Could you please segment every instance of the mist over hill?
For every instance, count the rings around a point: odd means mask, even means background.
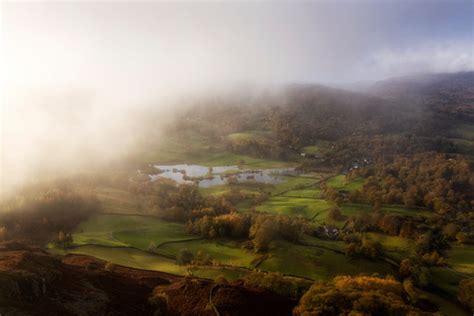
[[[472,0],[353,1],[83,2],[0,2],[0,60],[2,68],[0,115],[0,316],[129,315],[171,316],[310,315],[379,315],[466,316],[474,314],[474,77]]]

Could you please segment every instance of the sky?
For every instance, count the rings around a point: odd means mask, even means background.
[[[2,103],[0,109],[1,157],[0,180],[5,181],[6,170],[11,174],[31,174],[35,168],[18,167],[43,165],[45,160],[54,166],[73,157],[84,156],[92,150],[99,156],[112,153],[111,146],[122,148],[124,135],[133,132],[127,122],[128,110],[141,104],[165,108],[167,98],[241,83],[259,85],[310,82],[339,84],[375,80],[416,73],[473,70],[473,1],[358,1],[341,0],[308,2],[290,1],[135,2],[88,1],[0,2],[0,55]]]
[[[220,82],[345,82],[380,79],[417,72],[440,72],[473,69],[473,1],[438,1],[340,1],[289,2],[252,2],[248,1],[178,2],[15,2],[2,4],[3,47],[9,82],[30,85],[80,85],[86,88],[105,89],[113,83],[140,90],[147,89],[167,91],[185,85],[214,85]]]

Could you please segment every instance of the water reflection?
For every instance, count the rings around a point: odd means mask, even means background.
[[[284,180],[281,176],[295,173],[294,168],[282,168],[251,170],[241,170],[236,166],[221,166],[209,167],[198,165],[179,164],[175,165],[154,165],[155,168],[159,169],[160,173],[155,175],[150,175],[151,180],[153,181],[160,177],[171,179],[180,184],[188,183],[189,184],[196,183],[199,187],[206,188],[214,186],[232,183],[251,182],[256,182],[270,184],[282,183]]]

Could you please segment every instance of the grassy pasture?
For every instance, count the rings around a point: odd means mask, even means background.
[[[207,255],[219,262],[226,265],[234,265],[244,267],[251,267],[251,263],[256,257],[254,254],[243,249],[237,243],[229,241],[214,241],[198,240],[186,241],[190,239],[196,239],[197,237],[186,233],[183,224],[173,223],[154,218],[141,216],[99,215],[91,218],[87,221],[80,224],[73,236],[74,244],[83,246],[90,245],[133,247],[143,250],[147,250],[152,241],[157,247],[156,253],[168,256],[176,257],[181,249],[188,249],[196,255],[199,251]]]
[[[187,234],[184,229],[184,225],[165,221],[155,218],[146,216],[112,215],[97,215],[92,217],[78,226],[73,236],[74,243],[78,245],[93,244],[109,246],[132,246],[142,249],[146,249],[152,240],[157,245],[164,242],[193,238],[194,236]]]
[[[321,191],[322,190],[314,188],[310,188],[308,189],[297,189],[289,191],[283,194],[283,196],[287,197],[306,198],[320,199]]]
[[[241,183],[231,184],[219,185],[206,188],[201,188],[199,189],[202,194],[206,196],[207,195],[218,196],[229,192],[233,189],[239,190],[241,192],[245,194],[253,195],[258,194],[262,191],[266,192],[270,192],[273,187],[271,184],[267,184],[255,182],[239,182]]]
[[[348,191],[361,190],[364,182],[364,178],[358,178],[350,180],[344,175],[338,175],[331,178],[326,181],[327,186],[331,187],[338,190],[346,190]]]
[[[180,163],[197,164],[208,166],[216,166],[241,165],[246,168],[281,168],[295,165],[287,162],[255,158],[248,156],[235,154],[227,150],[220,145],[217,145],[212,141],[194,133],[188,133],[187,137],[180,136],[161,138],[159,144],[143,144],[141,149],[137,150],[135,154],[137,160],[142,163],[149,163],[172,164]],[[238,137],[247,134],[245,133],[239,133]]]
[[[460,124],[453,130],[455,135],[459,137],[460,138],[468,140],[474,140],[474,124]]]
[[[230,134],[226,137],[231,141],[252,141],[250,140],[257,141],[266,141],[271,134],[271,131],[259,130],[254,130],[250,131],[242,132]]]
[[[318,146],[314,145],[310,146],[307,146],[302,148],[302,152],[306,154],[315,154],[319,152],[320,150],[320,148]]]
[[[376,272],[383,274],[393,273],[392,269],[386,264],[380,261],[356,260],[349,259],[344,255],[328,250],[293,244],[285,242],[279,242],[271,251],[271,256],[260,265],[259,269],[266,271],[278,271],[290,275],[295,275],[309,278],[317,280],[327,280],[339,274],[348,275],[356,275],[362,273],[370,274]]]
[[[137,214],[141,213],[140,201],[137,197],[130,193],[126,191],[114,188],[108,187],[97,187],[94,191],[97,197],[101,201],[102,207],[102,212],[107,213]]]
[[[474,277],[474,246],[470,245],[466,245],[452,244],[452,248],[447,251],[447,262],[454,270],[467,275]]]
[[[456,297],[458,293],[458,283],[465,278],[461,276],[452,271],[449,270],[443,267],[430,267],[430,271],[432,275],[432,282],[444,291],[448,293],[451,297]]]
[[[366,233],[366,235],[369,239],[380,242],[388,256],[397,260],[400,261],[404,258],[406,258],[414,254],[415,250],[415,242],[409,239],[396,236],[391,236],[379,233]]]
[[[89,255],[103,260],[117,264],[134,268],[152,270],[165,272],[175,274],[182,275],[186,275],[186,268],[179,265],[173,260],[135,249],[131,248],[124,248],[104,247],[92,245],[85,245],[67,251],[71,253]]]
[[[185,232],[184,225],[180,224],[167,222],[159,219],[143,216],[113,215],[97,215],[80,224],[73,236],[74,244],[78,247],[68,250],[68,252],[89,255],[118,264],[135,268],[155,270],[182,275],[190,273],[188,268],[178,265],[175,260],[167,257],[176,257],[182,249],[189,249],[195,256],[200,252],[204,255],[208,255],[217,262],[229,266],[224,268],[210,267],[192,267],[192,274],[202,277],[210,278],[222,275],[229,279],[235,279],[244,275],[247,271],[230,266],[250,268],[257,255],[242,248],[237,243],[230,241],[211,241],[201,240],[185,241],[196,237]],[[151,241],[158,247],[155,254],[146,251]]]
[[[314,177],[292,176],[285,176],[281,178],[283,178],[284,182],[278,183],[274,185],[271,191],[273,195],[282,195],[289,191],[293,190],[306,189],[311,186],[316,185],[320,181],[320,177]]]
[[[313,155],[321,153],[325,151],[327,151],[331,144],[330,142],[321,140],[319,140],[315,142],[314,145],[306,146],[301,149],[301,152],[308,154],[313,154]]]
[[[169,243],[163,245],[157,249],[157,253],[169,256],[175,256],[183,249],[188,249],[196,256],[200,252],[204,255],[209,255],[211,259],[215,259],[218,263],[226,265],[231,265],[239,267],[251,268],[253,267],[252,262],[258,257],[254,253],[241,248],[239,244],[231,241],[217,240],[196,240],[192,241]]]
[[[427,298],[438,306],[441,313],[441,315],[445,315],[448,316],[452,315],[461,316],[467,316],[472,315],[469,313],[461,307],[459,303],[457,304],[439,295],[438,295],[424,291],[422,291],[421,296]]]
[[[164,272],[179,275],[186,275],[190,274],[200,277],[213,279],[221,275],[230,280],[239,279],[249,272],[236,268],[204,267],[195,267],[191,268],[177,264],[176,261],[140,250],[129,248],[123,248],[103,247],[91,245],[84,245],[67,251],[70,253],[88,255],[116,264],[139,269],[151,270]]]
[[[331,203],[325,200],[320,199],[306,198],[299,198],[283,196],[275,196],[270,198],[266,201],[260,205],[256,207],[256,210],[270,213],[286,215],[291,216],[299,216],[304,217],[310,219],[314,217],[317,213],[325,210],[331,207]]]
[[[433,212],[429,211],[421,210],[417,209],[413,209],[401,206],[392,206],[386,205],[381,208],[385,213],[390,214],[406,216],[423,216],[428,217],[433,215]],[[340,207],[341,210],[344,215],[349,216],[357,215],[363,212],[368,212],[368,213],[372,212],[372,205],[351,203],[349,204],[345,204]]]

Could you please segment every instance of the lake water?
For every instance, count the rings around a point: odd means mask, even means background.
[[[187,184],[197,183],[199,187],[206,188],[218,185],[228,184],[234,182],[255,182],[273,184],[284,182],[283,175],[294,174],[294,168],[282,168],[253,170],[239,169],[238,166],[216,166],[211,169],[205,166],[188,164],[179,164],[175,165],[155,165],[154,167],[160,170],[160,174],[150,175],[152,181],[160,177],[171,179],[180,184],[189,183]]]

